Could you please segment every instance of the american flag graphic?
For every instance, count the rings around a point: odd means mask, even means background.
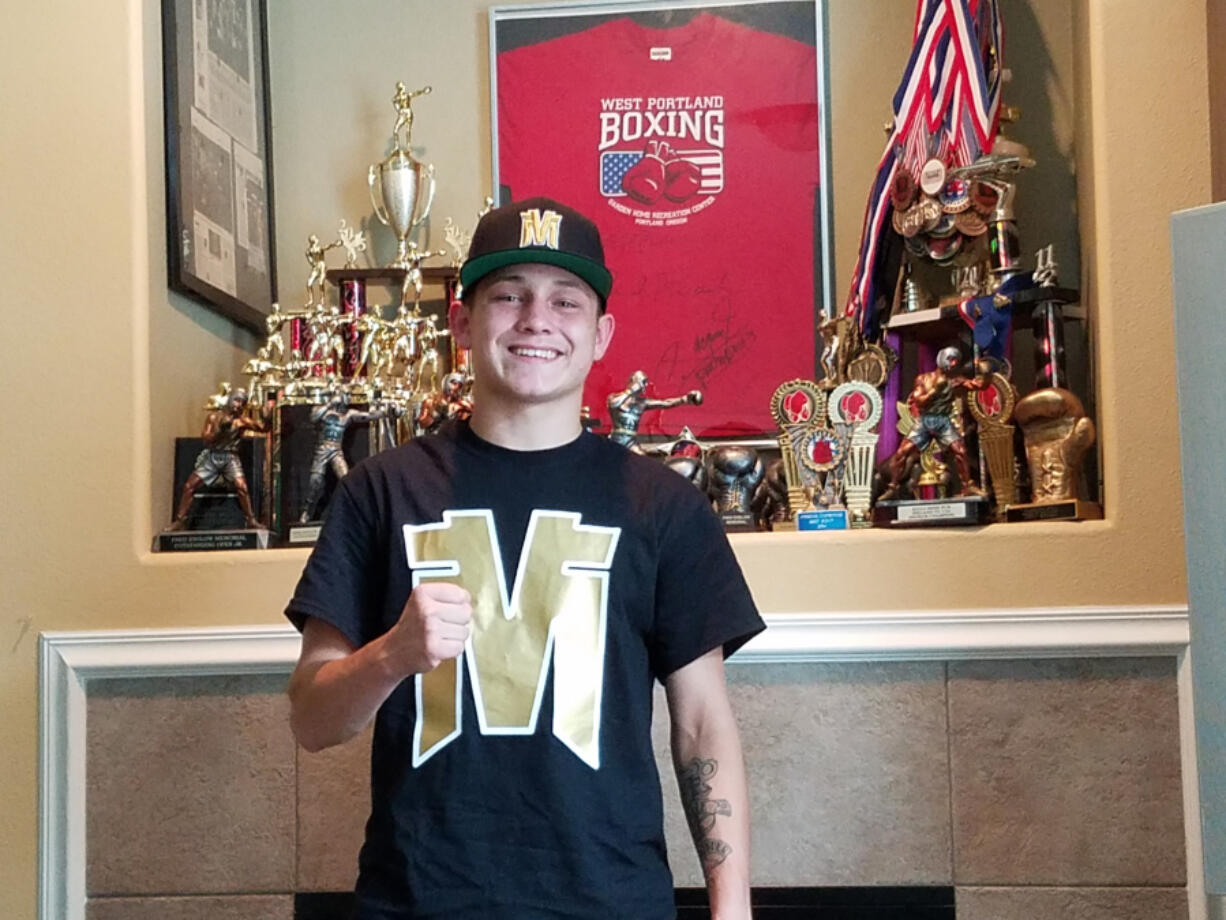
[[[622,188],[622,178],[644,155],[642,150],[609,150],[602,153],[600,159],[600,192],[607,197],[616,197],[626,195]],[[675,151],[675,157],[691,161],[699,167],[701,178],[697,194],[713,194],[723,191],[724,171],[723,154],[720,149],[707,149]]]

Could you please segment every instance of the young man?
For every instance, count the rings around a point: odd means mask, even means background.
[[[314,751],[349,739],[373,719],[372,802],[358,880],[359,920],[444,917],[450,920],[662,920],[676,916],[662,830],[661,794],[650,738],[653,678],[666,686],[677,776],[717,920],[749,919],[748,804],[741,750],[725,687],[723,659],[763,626],[711,507],[684,477],[581,428],[583,380],[611,343],[615,320],[604,309],[612,284],[595,224],[557,201],[535,199],[498,208],[481,219],[461,275],[465,299],[450,321],[458,344],[471,350],[474,377],[472,417],[358,464],[340,484],[286,615],[303,630],[302,654],[290,684],[293,730],[302,746]]]

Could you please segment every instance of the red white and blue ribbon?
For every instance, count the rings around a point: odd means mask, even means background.
[[[917,0],[917,14],[912,53],[893,101],[894,123],[867,202],[859,251],[845,312],[858,318],[862,329],[873,327],[878,299],[893,289],[893,279],[882,277],[882,251],[893,229],[891,225],[892,207],[889,191],[899,168],[917,178],[925,161],[939,157],[950,169],[969,164],[991,150],[998,130],[1003,36],[997,0]]]

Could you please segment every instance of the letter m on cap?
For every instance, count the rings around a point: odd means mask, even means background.
[[[546,210],[542,213],[540,209],[532,208],[520,212],[521,228],[520,247],[543,246],[555,250],[559,249],[559,241],[562,215],[552,210]]]

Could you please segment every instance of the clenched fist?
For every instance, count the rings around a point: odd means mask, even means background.
[[[438,581],[424,581],[413,589],[402,611],[399,621],[389,634],[392,654],[410,675],[431,671],[443,661],[456,658],[462,651],[471,632],[472,606],[469,592],[455,584]]]

